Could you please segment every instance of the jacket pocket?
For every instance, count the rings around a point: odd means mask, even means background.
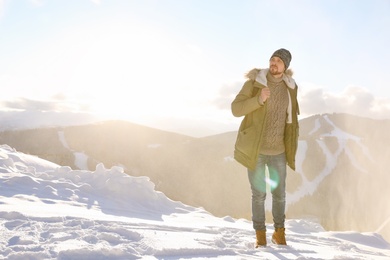
[[[237,138],[235,146],[235,149],[240,152],[248,156],[248,157],[252,157],[255,152],[256,146],[257,133],[255,125],[250,127],[245,129],[239,132]]]

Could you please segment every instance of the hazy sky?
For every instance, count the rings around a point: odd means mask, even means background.
[[[317,0],[278,0],[274,1],[250,0],[28,0],[0,0],[0,109],[75,111],[96,113],[109,118],[119,118],[166,129],[174,129],[188,133],[190,127],[199,133],[216,133],[237,130],[241,118],[234,118],[230,111],[230,104],[245,81],[243,74],[254,67],[265,68],[273,51],[282,47],[291,51],[293,58],[290,66],[294,71],[298,85],[302,117],[320,113],[345,112],[375,118],[390,118],[390,85],[387,78],[390,70],[390,0]]]

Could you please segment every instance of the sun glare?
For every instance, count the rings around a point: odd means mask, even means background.
[[[108,26],[107,28],[117,28],[102,32],[97,31],[97,36],[91,38],[87,49],[84,54],[80,57],[69,86],[68,93],[72,93],[90,104],[92,111],[103,116],[125,119],[138,119],[144,116],[167,116],[171,114],[180,115],[184,107],[189,108],[197,105],[197,97],[200,103],[211,95],[210,84],[217,84],[212,82],[211,70],[207,66],[207,61],[198,46],[180,41],[154,29],[135,24],[130,27],[120,24]]]

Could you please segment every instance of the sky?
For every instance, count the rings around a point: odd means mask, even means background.
[[[100,163],[94,171],[82,170],[73,170],[69,167],[57,165],[34,156],[21,153],[6,145],[0,145],[0,230],[2,239],[0,241],[0,256],[5,259],[196,259],[287,259],[367,259],[384,260],[390,257],[390,244],[379,235],[373,232],[339,231],[326,231],[320,224],[308,219],[287,219],[286,224],[286,234],[287,246],[276,246],[271,243],[273,228],[272,224],[267,224],[266,238],[268,243],[266,248],[254,248],[255,233],[249,220],[237,219],[227,216],[220,218],[214,216],[202,208],[197,208],[170,199],[163,193],[155,190],[155,185],[146,176],[136,177],[126,174],[123,168],[117,166],[107,169]],[[82,161],[86,162],[87,157],[82,157]]]
[[[269,59],[273,52],[280,48],[287,48],[292,54],[291,68],[299,88],[300,118],[323,113],[349,113],[377,119],[390,119],[390,88],[386,77],[389,70],[390,52],[390,0],[339,1],[333,0],[314,1],[306,0],[288,1],[238,0],[182,0],[69,0],[65,1],[31,0],[0,0],[0,85],[4,91],[0,96],[0,111],[48,111],[90,113],[109,119],[122,119],[159,128],[173,130],[194,135],[217,133],[237,130],[242,118],[234,118],[230,111],[230,105],[245,81],[245,73],[253,68],[267,68]]]

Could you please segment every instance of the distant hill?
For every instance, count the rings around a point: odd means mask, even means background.
[[[0,132],[0,144],[7,144],[21,152],[33,154],[61,165],[67,165],[73,168],[93,170],[100,161],[107,167],[118,165],[125,167],[126,173],[136,176],[148,176],[156,185],[156,189],[162,191],[170,198],[190,205],[203,207],[217,216],[229,215],[237,218],[241,217],[250,219],[250,190],[245,168],[233,160],[233,154],[236,131],[202,138],[195,138],[122,121],[106,121],[87,125],[55,127],[24,130],[8,130]],[[326,114],[314,116],[300,120],[300,134],[296,172],[289,170],[287,184],[287,218],[317,218],[326,229],[339,230],[377,231],[390,241],[390,210],[388,203],[390,191],[387,187],[390,180],[386,163],[390,155],[390,138],[388,134],[390,127],[390,120],[375,120],[344,114]],[[270,198],[267,198],[267,208],[270,209]],[[272,221],[272,217],[268,216],[267,220]]]

